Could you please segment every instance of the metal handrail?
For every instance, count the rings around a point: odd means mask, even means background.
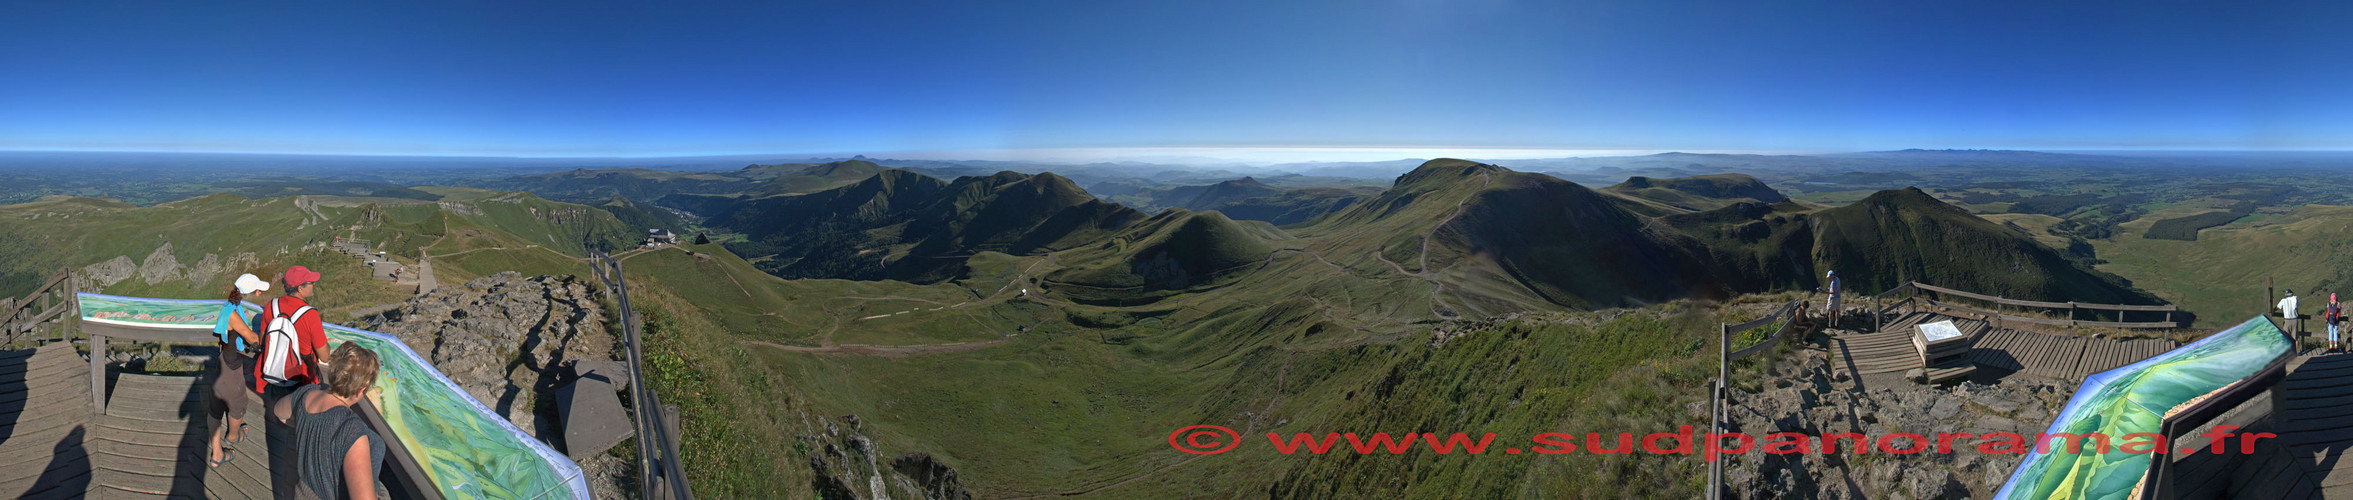
[[[637,447],[639,457],[641,497],[646,499],[665,498],[677,500],[691,500],[693,496],[684,472],[675,436],[670,434],[666,416],[657,394],[643,376],[642,337],[639,320],[630,304],[621,262],[598,250],[595,254],[597,276],[614,294],[619,304],[629,364],[630,387],[639,443]]]

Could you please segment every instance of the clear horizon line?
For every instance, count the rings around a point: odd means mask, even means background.
[[[2313,148],[2113,147],[2012,148],[1996,147],[1920,147],[1865,149],[1640,149],[1460,146],[1342,146],[1304,145],[1296,146],[1172,146],[1024,148],[977,148],[859,152],[776,152],[625,155],[530,155],[361,152],[323,152],[177,149],[98,149],[0,148],[0,153],[163,154],[465,159],[534,160],[675,160],[763,157],[803,159],[867,157],[872,159],[942,161],[1034,161],[1044,163],[1088,163],[1138,161],[1118,158],[1074,159],[1015,158],[1011,159],[980,157],[1013,153],[1129,152],[1147,156],[1179,156],[1192,153],[1245,152],[1333,153],[1340,155],[1375,153],[1402,153],[1381,159],[1297,159],[1276,161],[1223,158],[1193,158],[1244,163],[1370,162],[1444,158],[1481,159],[1533,159],[1642,156],[1668,153],[1782,155],[1797,156],[1913,150],[1945,151],[2110,152],[2353,153],[2353,149]],[[1467,153],[1484,151],[1545,154],[1496,156],[1466,155],[1415,155],[1411,152],[1444,152]],[[953,156],[956,152],[974,156]]]

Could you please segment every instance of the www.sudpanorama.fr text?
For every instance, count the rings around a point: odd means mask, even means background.
[[[1707,439],[1696,434],[1689,424],[1672,433],[1653,433],[1636,440],[1633,433],[1619,433],[1611,440],[1599,433],[1541,433],[1529,438],[1530,448],[1506,447],[1500,451],[1505,454],[1536,453],[1550,455],[1575,453],[1630,454],[1639,451],[1656,455],[1701,454],[1711,461],[1721,454],[1741,454],[1760,449],[1767,454],[1839,453],[1842,441],[1852,454],[1883,453],[1891,454],[1952,453],[1964,448],[1987,454],[2048,453],[2056,447],[2069,453],[2118,451],[2133,454],[2191,454],[2199,452],[2252,454],[2259,439],[2278,437],[2270,433],[2233,433],[2240,426],[2222,425],[2199,435],[2210,439],[2208,447],[2171,448],[2169,439],[2159,433],[2131,433],[2114,442],[2104,433],[2036,433],[2031,439],[2022,433],[1937,433],[1935,438],[1913,433],[1886,433],[1875,438],[1865,433],[1828,433],[1817,435],[1793,432],[1768,433],[1762,441],[1747,433],[1711,433]],[[1265,439],[1278,454],[1309,453],[1405,454],[1424,449],[1437,454],[1486,454],[1495,446],[1496,433],[1486,433],[1474,438],[1468,433],[1417,433],[1360,435],[1356,433],[1293,434],[1267,433]],[[1203,455],[1224,453],[1238,448],[1244,439],[1232,429],[1214,425],[1195,425],[1178,429],[1169,435],[1169,445],[1182,452]],[[2225,446],[2235,438],[2240,444],[2235,451]]]

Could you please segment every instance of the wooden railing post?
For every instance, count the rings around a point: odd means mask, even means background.
[[[90,338],[90,345],[89,366],[92,398],[91,402],[94,415],[102,415],[106,413],[106,382],[104,369],[105,365],[107,336],[93,334]]]
[[[72,310],[67,314],[66,323],[67,328],[61,330],[59,338],[61,342],[70,342],[70,335],[81,328],[79,319],[83,312],[79,309],[78,286],[70,275],[71,271],[67,269],[62,272],[69,274],[63,282],[67,299],[72,303]]]
[[[1731,333],[1730,326],[1719,323],[1719,374],[1711,385],[1711,421],[1707,434],[1721,433],[1726,405],[1724,398],[1729,380],[1729,362]],[[1708,499],[1719,499],[1723,483],[1723,475],[1722,460],[1709,462]]]

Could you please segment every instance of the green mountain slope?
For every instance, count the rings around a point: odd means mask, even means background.
[[[1390,190],[1292,231],[1316,242],[1307,249],[1354,270],[1410,275],[1437,287],[1428,300],[1443,315],[1487,316],[1512,311],[1604,307],[1659,301],[1687,295],[1697,272],[1689,243],[1651,233],[1642,218],[1622,207],[1622,201],[1555,178],[1466,161],[1440,159],[1400,176]]]
[[[483,187],[531,192],[550,199],[583,203],[600,203],[617,196],[638,200],[661,200],[668,196],[682,194],[708,194],[764,196],[808,193],[855,183],[888,168],[861,159],[819,164],[790,164],[750,165],[735,171],[703,172],[680,172],[638,168],[589,170],[585,169],[515,177],[485,182]]]
[[[1786,202],[1770,205],[1750,201],[1705,212],[1679,212],[1653,217],[1656,206],[1541,175],[1456,160],[1434,160],[1403,176],[1389,191],[1293,231],[1315,242],[1306,248],[1353,269],[1411,274],[1438,287],[1430,301],[1441,311],[1477,317],[1519,310],[1583,309],[1637,305],[1691,297],[1706,297],[1818,287],[1820,271],[1840,269],[1853,290],[1878,291],[1910,279],[2028,299],[2149,303],[2155,300],[2113,277],[2080,266],[2018,232],[1974,216],[1913,189],[1883,192],[1850,206],[1819,210]],[[1720,177],[1699,182],[1644,182],[1643,190],[1688,189],[1704,194],[1775,197],[1756,184]],[[1730,191],[1698,189],[1692,185],[1730,187]]]
[[[861,160],[847,160],[803,166],[799,165],[758,166],[748,167],[738,175],[762,181],[751,191],[757,196],[811,193],[852,184],[873,176],[890,168]]]
[[[1052,174],[1026,175],[1006,171],[987,177],[964,177],[948,183],[903,170],[887,170],[854,185],[804,195],[738,199],[730,203],[708,198],[697,201],[715,212],[707,224],[744,234],[749,241],[729,245],[731,250],[755,260],[762,269],[788,278],[825,277],[938,281],[960,272],[963,258],[982,251],[1022,254],[1064,248],[1092,242],[1145,216],[1131,209],[1092,198],[1066,179]]]
[[[616,196],[610,200],[594,206],[609,213],[631,229],[640,233],[650,229],[664,229],[674,231],[683,231],[689,224],[682,215],[671,209],[637,202],[623,196]]]
[[[2248,316],[2272,313],[2276,297],[2265,301],[2266,287],[2297,292],[2310,309],[2325,301],[2327,292],[2339,293],[2343,300],[2353,300],[2353,206],[2312,204],[2296,207],[2283,214],[2266,214],[2202,231],[2195,241],[2144,238],[2142,229],[2166,217],[2146,217],[2123,225],[2113,238],[2090,241],[2105,262],[2099,269],[2120,275],[2199,316],[2202,326],[2218,327]]]
[[[638,231],[596,207],[550,201],[525,193],[489,193],[472,200],[387,205],[321,203],[318,197],[249,198],[223,193],[145,207],[104,200],[71,197],[0,207],[0,232],[16,237],[0,239],[0,295],[22,295],[60,268],[76,268],[90,291],[158,297],[214,297],[238,274],[249,272],[268,277],[291,265],[311,266],[327,276],[320,304],[338,315],[402,300],[412,285],[376,280],[361,261],[323,247],[341,237],[368,240],[389,259],[414,267],[423,253],[435,255],[437,280],[447,284],[510,269],[531,273],[578,273],[588,249],[627,249],[643,238]]]
[[[1623,183],[1602,189],[1604,192],[1657,203],[1681,211],[1702,211],[1716,209],[1745,201],[1776,203],[1789,199],[1755,178],[1744,174],[1717,174],[1690,177],[1655,179],[1647,177],[1632,177]]]
[[[1183,201],[1178,207],[1194,210],[1205,210],[1217,206],[1242,200],[1280,194],[1282,190],[1268,186],[1251,177],[1220,182],[1204,187]]]
[[[1109,241],[1055,254],[1058,259],[1088,263],[1081,267],[1065,267],[1048,276],[1051,280],[1095,289],[1152,290],[1180,289],[1212,282],[1241,270],[1247,266],[1264,262],[1275,248],[1274,242],[1287,237],[1271,227],[1255,227],[1229,219],[1216,212],[1192,212],[1181,209],[1170,209],[1114,234]]]
[[[680,172],[634,168],[630,169],[577,169],[572,171],[515,177],[484,183],[483,188],[526,191],[551,199],[579,202],[599,202],[618,196],[641,200],[651,200],[675,193],[732,193],[743,189],[747,182],[743,177],[716,172]]]
[[[471,202],[456,203],[451,206],[438,208],[451,211],[477,226],[499,229],[533,244],[541,245],[564,254],[584,256],[591,250],[616,251],[633,247],[644,238],[644,232],[620,221],[610,213],[590,206],[551,201],[526,192],[511,192]]]
[[[1813,215],[1807,225],[1814,235],[1813,258],[1817,269],[1838,270],[1852,288],[1869,291],[1888,288],[1909,279],[2017,298],[2108,303],[2155,303],[2155,298],[2118,280],[2084,268],[2019,232],[1972,215],[1965,210],[1942,202],[1916,188],[1880,192],[1851,205],[1823,210]]]
[[[1378,196],[1382,190],[1371,188],[1338,188],[1324,187],[1292,189],[1273,195],[1242,199],[1201,207],[1200,210],[1215,210],[1237,220],[1265,221],[1280,226],[1307,222],[1323,215],[1345,209],[1363,200]]]

